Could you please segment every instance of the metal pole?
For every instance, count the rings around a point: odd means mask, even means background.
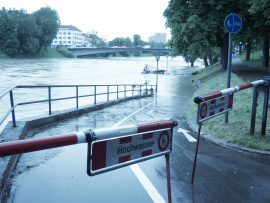
[[[109,101],[109,84],[107,87],[107,101]]]
[[[192,176],[191,183],[193,184],[195,172],[197,157],[199,144],[200,136],[200,134],[202,123],[198,123],[199,127],[198,129],[197,142],[195,154],[193,167]]]
[[[166,76],[168,73],[168,55],[165,57],[167,58],[166,67]]]
[[[169,161],[170,155],[168,154],[165,155],[166,161],[166,166],[167,178],[167,182],[168,198],[168,203],[171,203],[172,202],[171,195],[171,189],[170,174],[170,165]]]
[[[158,59],[157,61],[157,67],[156,80],[156,92],[158,89]]]
[[[230,88],[231,74],[231,70],[232,54],[232,47],[233,37],[233,33],[230,32],[229,35],[229,40],[228,55],[227,70],[227,88]],[[226,112],[225,115],[225,123],[228,123],[228,112]]]
[[[10,98],[11,108],[13,108],[12,113],[13,128],[14,127],[16,127],[15,113],[14,106],[13,95],[13,91],[10,91]]]
[[[266,130],[267,114],[268,109],[269,93],[269,86],[265,87],[266,91],[264,93],[264,99],[263,114],[262,123],[261,134],[264,135],[265,135]]]
[[[78,110],[78,86],[76,86],[76,107]]]
[[[94,104],[96,104],[96,84],[94,87]]]
[[[255,127],[256,114],[257,106],[257,99],[259,94],[259,90],[258,92],[257,87],[254,87],[253,94],[252,112],[251,120],[250,129],[250,134],[253,135],[254,135]]]
[[[48,87],[48,92],[49,96],[48,94],[49,100],[49,115],[51,115],[51,87]]]

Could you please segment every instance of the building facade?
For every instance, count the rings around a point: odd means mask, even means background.
[[[165,33],[155,33],[155,34],[149,37],[148,40],[149,42],[153,42],[166,44],[167,42],[167,34]]]
[[[77,28],[77,27],[70,25],[61,25],[59,28],[56,38],[54,39],[52,44],[51,47],[54,47],[58,45],[65,47],[84,47],[88,46],[88,41],[86,37],[82,32],[82,31]]]

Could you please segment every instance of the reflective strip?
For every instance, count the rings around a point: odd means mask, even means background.
[[[77,134],[78,141],[77,139],[77,144],[81,143],[85,143],[86,141],[86,135],[82,132],[75,132],[76,136]]]

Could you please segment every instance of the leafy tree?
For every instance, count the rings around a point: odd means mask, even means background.
[[[50,46],[54,38],[56,37],[60,23],[59,16],[56,10],[51,9],[48,5],[47,7],[44,7],[37,11],[33,13],[33,17],[34,17],[40,33],[38,37],[39,41],[39,47],[37,51],[38,52],[40,51],[43,46],[45,50]]]
[[[9,10],[9,14],[13,19],[16,25],[17,34],[17,38],[19,42],[18,52],[21,53],[36,53],[39,47],[39,39],[38,41],[39,32],[38,28],[35,22],[35,20],[31,15],[26,13],[26,11],[22,10]]]
[[[5,9],[1,9],[3,10],[0,10],[0,47],[4,48],[4,53],[11,56],[16,54],[17,53],[17,49],[19,45],[19,43],[16,36],[17,32],[17,28],[15,23],[13,19],[7,12]]]
[[[269,46],[270,26],[270,0],[250,0],[249,3],[250,3],[250,7],[248,11],[252,16],[253,20],[254,23],[253,23],[255,35],[259,38],[262,38],[264,42],[263,51],[263,56],[262,67],[269,67]]]
[[[136,34],[134,35],[133,36],[133,45],[135,46],[142,45],[143,47],[144,43],[143,40],[142,40],[140,35]]]
[[[93,46],[99,47],[104,46],[106,46],[106,42],[105,39],[98,37],[98,32],[93,30],[92,31],[87,33],[87,36],[90,40],[90,44]]]

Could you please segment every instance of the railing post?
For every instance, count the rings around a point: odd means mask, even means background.
[[[94,104],[96,104],[96,84],[94,87]]]
[[[49,115],[51,115],[51,87],[48,87],[48,92],[49,106]]]
[[[109,101],[109,84],[107,87],[107,101]]]
[[[78,86],[76,86],[76,107],[78,110]]]
[[[117,87],[117,100],[119,98],[118,93],[118,84]]]
[[[14,127],[16,127],[15,112],[14,108],[13,93],[11,89],[10,94],[10,98],[11,108],[13,108],[12,113],[13,128]]]

